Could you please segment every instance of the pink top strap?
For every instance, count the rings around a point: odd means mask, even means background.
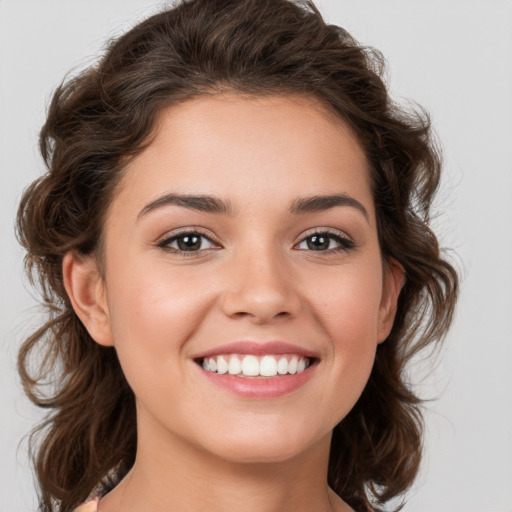
[[[81,505],[77,508],[76,508],[74,512],[97,512],[97,509],[100,498],[100,496],[97,496],[89,500]]]

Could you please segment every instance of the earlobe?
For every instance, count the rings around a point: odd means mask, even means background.
[[[386,266],[386,272],[384,278],[382,297],[379,309],[379,322],[377,336],[378,343],[383,342],[388,336],[391,331],[394,321],[396,313],[398,298],[405,280],[405,271],[403,267],[398,261],[391,259]]]
[[[93,339],[98,343],[105,346],[114,346],[110,324],[110,320],[105,285],[93,257],[80,255],[75,252],[70,252],[65,255],[62,265],[64,286],[69,297],[73,308]]]

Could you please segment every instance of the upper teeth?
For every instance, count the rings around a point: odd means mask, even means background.
[[[210,357],[204,358],[202,364],[205,370],[222,374],[226,374],[248,376],[263,376],[270,377],[279,375],[302,373],[307,367],[309,363],[309,358],[296,355],[267,355],[261,356],[247,355],[243,356],[237,355],[219,355]]]

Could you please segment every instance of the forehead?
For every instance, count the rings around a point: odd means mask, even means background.
[[[280,190],[278,199],[289,200],[302,195],[326,194],[340,192],[356,195],[369,211],[373,210],[370,188],[368,163],[364,151],[349,126],[329,111],[318,100],[296,96],[270,96],[248,97],[233,93],[224,93],[196,98],[164,109],[158,116],[152,141],[146,149],[126,166],[119,193],[128,204],[143,206],[140,201],[168,192],[199,194],[213,194],[247,204]]]

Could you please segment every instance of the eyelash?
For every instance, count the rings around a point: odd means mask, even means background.
[[[216,248],[210,247],[202,250],[203,241],[197,250],[187,250],[171,247],[171,244],[187,237],[198,237],[203,240],[206,240],[213,245],[218,245],[211,237],[196,229],[191,229],[179,232],[172,235],[157,243],[157,247],[169,252],[179,254],[185,257],[193,257],[205,251],[216,250]],[[341,232],[325,230],[317,230],[309,233],[301,239],[299,243],[293,247],[296,248],[314,237],[327,238],[331,241],[335,241],[339,246],[334,248],[329,248],[325,250],[305,249],[314,252],[331,254],[343,251],[348,252],[356,247],[355,243],[348,236]]]
[[[316,230],[311,232],[304,236],[296,247],[301,244],[314,237],[328,238],[334,241],[339,244],[338,247],[332,248],[325,250],[320,250],[308,249],[312,252],[317,252],[326,253],[330,254],[339,252],[344,251],[348,252],[356,247],[354,241],[345,234],[339,231],[321,230]]]
[[[192,250],[189,251],[176,248],[169,246],[174,242],[187,237],[198,237],[203,240],[207,240],[209,242],[214,245],[218,245],[213,241],[211,237],[200,231],[196,229],[188,229],[174,234],[157,243],[157,247],[169,252],[174,253],[178,253],[185,257],[193,257],[198,255],[196,254],[205,251],[216,250],[210,247],[206,249]],[[201,246],[203,243],[201,240]]]

